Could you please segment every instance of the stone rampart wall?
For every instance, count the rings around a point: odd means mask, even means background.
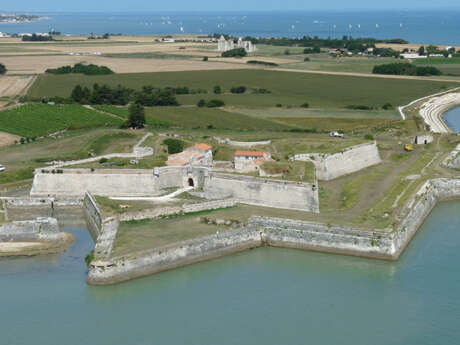
[[[330,180],[349,174],[353,173],[381,162],[376,142],[368,144],[363,144],[351,147],[346,149],[341,152],[333,154],[319,154],[315,153],[311,154],[299,154],[292,157],[293,160],[306,161],[311,161],[315,166],[316,176],[318,180]]]
[[[319,212],[319,202],[317,189],[314,185],[306,183],[299,183],[269,179],[261,178],[256,178],[242,175],[228,174],[210,172],[206,178],[203,186],[204,192],[207,198],[212,198],[228,196],[238,199],[242,203],[270,207],[301,210],[312,212]]]
[[[265,245],[321,251],[393,260],[397,259],[438,201],[460,197],[460,180],[436,179],[427,182],[418,192],[410,206],[410,212],[396,229],[389,229],[377,231],[359,229],[318,223],[276,218],[252,217],[243,229],[224,232],[191,241],[184,242],[177,247],[167,248],[158,248],[151,252],[142,254],[138,253],[130,258],[107,258],[107,261],[97,261],[92,264],[87,281],[92,284],[111,284],[224,255],[249,248]]]
[[[16,221],[0,225],[0,242],[41,242],[59,240],[61,239],[61,234],[56,218],[36,218],[38,219],[27,221]]]
[[[142,255],[118,259],[109,261],[92,261],[88,275],[88,283],[98,285],[112,284],[178,267],[227,255],[247,249],[261,246],[260,235],[253,231],[244,230],[233,230],[216,234],[195,240],[184,242],[181,246],[174,248],[160,248],[152,252]]]
[[[157,195],[159,191],[152,170],[138,171],[121,170],[117,171],[105,171],[103,169],[92,172],[88,169],[87,171],[75,170],[66,170],[61,174],[55,174],[36,172],[31,192],[31,196],[40,197],[46,196],[61,197],[84,197],[84,193],[88,191],[94,194],[105,196],[146,196]]]

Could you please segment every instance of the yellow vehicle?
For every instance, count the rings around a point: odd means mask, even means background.
[[[404,147],[405,150],[409,152],[413,151],[414,149],[412,144],[406,144]]]

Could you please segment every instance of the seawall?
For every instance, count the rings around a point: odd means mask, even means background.
[[[52,253],[59,252],[66,249],[69,244],[73,242],[74,238],[72,234],[60,232],[56,218],[38,218],[34,220],[24,221],[16,221],[5,223],[0,226],[0,256],[29,255],[34,255],[46,253]]]
[[[101,285],[116,283],[170,269],[234,253],[249,248],[253,248],[265,245],[359,256],[389,260],[397,260],[437,202],[460,197],[460,180],[444,179],[428,180],[412,199],[409,206],[410,210],[402,222],[395,229],[373,230],[360,229],[319,223],[277,218],[257,217],[250,218],[247,225],[240,229],[226,231],[209,236],[182,243],[174,247],[166,248],[158,248],[146,253],[136,253],[131,256],[122,258],[113,258],[107,257],[93,262],[89,270],[88,283]]]

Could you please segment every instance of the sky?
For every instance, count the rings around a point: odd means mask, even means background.
[[[262,10],[275,11],[281,10],[285,11],[294,10],[345,10],[368,9],[440,9],[460,9],[460,0],[387,0],[383,1],[367,0],[263,0],[178,0],[161,1],[157,0],[84,0],[75,1],[61,0],[26,0],[4,1],[0,6],[0,11],[22,12],[45,11],[59,12],[64,11],[86,12],[93,11],[113,12],[124,11],[136,12],[141,11],[150,11],[154,12],[161,11],[258,11]]]

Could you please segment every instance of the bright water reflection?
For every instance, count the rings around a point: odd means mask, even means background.
[[[17,345],[34,344],[58,345],[95,344],[101,345],[186,344],[308,344],[412,344],[456,344],[460,338],[460,276],[458,267],[460,235],[460,202],[442,203],[435,209],[400,260],[396,263],[284,249],[263,248],[109,287],[90,287],[85,284],[86,270],[82,257],[92,248],[91,239],[84,229],[72,229],[79,241],[66,253],[56,256],[0,260],[1,344]]]

